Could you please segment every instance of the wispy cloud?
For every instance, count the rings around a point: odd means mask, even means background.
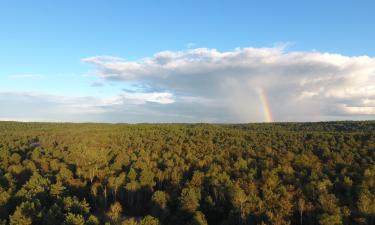
[[[28,79],[35,80],[43,79],[47,78],[43,75],[37,74],[12,74],[14,75],[9,75],[8,78],[13,79]]]
[[[100,87],[104,86],[104,83],[99,81],[95,81],[91,83],[90,86],[93,87]]]
[[[196,45],[196,43],[190,42],[186,44],[186,47],[190,49],[191,48],[195,47]]]
[[[116,122],[141,122],[152,114],[157,114],[157,112],[153,112],[145,106],[150,104],[154,106],[169,104],[174,102],[173,94],[167,93],[131,93],[123,92],[117,95],[103,97],[93,96],[68,96],[54,95],[42,93],[30,92],[0,92],[0,106],[2,109],[0,112],[0,120],[39,121],[93,121]]]

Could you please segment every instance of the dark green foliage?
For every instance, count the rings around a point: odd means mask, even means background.
[[[375,122],[371,121],[353,122],[290,123],[220,125],[206,124],[141,124],[135,125],[26,123],[0,122],[0,224],[78,224],[87,225],[110,224],[154,225],[195,224],[199,225],[280,224],[312,225],[317,224],[375,224]]]

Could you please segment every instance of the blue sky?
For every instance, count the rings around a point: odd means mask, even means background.
[[[213,50],[223,54],[234,52],[236,48],[256,48],[256,52],[243,51],[246,58],[239,59],[246,62],[259,56],[261,49],[267,48],[272,53],[269,57],[280,57],[277,65],[293,57],[289,54],[302,53],[310,62],[302,61],[298,66],[305,68],[318,62],[346,68],[341,74],[335,70],[322,73],[320,67],[300,71],[305,75],[315,69],[314,77],[338,75],[345,78],[345,84],[352,83],[352,70],[358,70],[362,77],[354,86],[325,87],[326,92],[322,94],[311,87],[292,86],[300,93],[292,99],[297,99],[309,92],[314,98],[295,105],[296,115],[288,116],[288,111],[280,106],[273,106],[274,121],[304,120],[374,119],[372,85],[366,86],[373,78],[373,60],[375,56],[374,1],[177,1],[2,1],[0,5],[0,108],[10,108],[9,97],[16,96],[9,112],[0,114],[0,119],[62,121],[157,122],[241,122],[264,121],[260,109],[264,108],[252,91],[260,87],[268,90],[270,105],[277,105],[276,97],[285,89],[267,82],[264,74],[247,75],[254,80],[235,80],[240,83],[246,81],[250,86],[243,87],[241,94],[225,93],[219,89],[232,80],[234,75],[225,68],[226,75],[209,78],[218,83],[209,94],[193,87],[204,81],[188,76],[180,81],[172,74],[175,70],[155,70],[155,65],[151,66],[144,62],[144,58],[158,60],[154,56],[166,51],[179,54],[166,57],[180,70],[201,66],[207,62],[198,57],[189,68],[175,63],[182,58],[191,63],[191,58],[203,54],[208,58],[217,60]],[[55,98],[67,98],[79,105],[82,98],[94,99],[89,111],[82,110],[69,115],[56,113],[68,107]],[[25,108],[20,95],[37,105],[52,109],[49,113]],[[304,116],[302,108],[315,106],[320,101],[324,101],[326,105],[319,105],[320,111],[313,115]],[[238,100],[238,105],[214,105],[219,99],[213,98],[214,93],[222,99]],[[243,99],[252,99],[253,108],[259,108],[258,113],[249,109],[242,110]],[[125,62],[138,63],[143,72],[131,70]],[[164,78],[164,82],[148,77],[156,73]],[[101,109],[93,115],[92,108],[111,108],[110,112]],[[242,72],[248,74],[254,70],[254,66],[249,67]],[[335,55],[339,55],[344,58],[337,65]],[[363,94],[349,91],[363,88]],[[122,59],[102,59],[103,56],[117,57]],[[264,81],[256,83],[253,78],[258,76]],[[212,73],[202,68],[198,74]],[[201,104],[205,105],[205,110],[197,110]],[[297,84],[302,82],[299,77],[294,77]],[[194,49],[207,49],[199,54]],[[368,57],[358,62],[357,56]],[[179,82],[190,83],[182,88]],[[320,59],[316,59],[313,53],[319,53]],[[220,56],[222,65],[228,62]],[[323,53],[331,53],[328,60]],[[296,71],[289,66],[285,71]],[[96,106],[97,101],[106,102]],[[290,93],[285,93],[285,98],[290,97]],[[329,104],[337,105],[330,109]],[[113,73],[113,64],[117,66]],[[193,104],[190,99],[197,99]],[[191,73],[185,70],[182,74]]]

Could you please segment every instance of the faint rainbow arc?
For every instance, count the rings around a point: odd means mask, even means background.
[[[257,90],[259,97],[260,100],[262,105],[265,122],[273,122],[273,118],[270,104],[266,94],[263,89],[264,88],[258,88]]]

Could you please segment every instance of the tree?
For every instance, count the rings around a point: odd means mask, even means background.
[[[332,215],[325,213],[319,216],[319,224],[324,225],[341,225],[342,223],[341,217],[340,216],[336,214],[337,215]]]
[[[29,180],[22,187],[16,194],[17,197],[21,197],[24,200],[30,200],[30,201],[36,198],[38,198],[42,201],[46,200],[47,196],[46,193],[48,193],[50,183],[48,179],[41,176],[39,173],[35,172]]]
[[[122,208],[121,204],[118,202],[114,202],[110,207],[109,212],[108,210],[107,215],[110,220],[113,224],[117,224],[121,218]]]
[[[197,189],[193,188],[184,188],[181,193],[180,197],[179,198],[180,206],[181,210],[182,210],[188,213],[194,213],[199,207],[200,203],[200,197],[201,199],[200,193]]]
[[[298,203],[297,204],[300,215],[300,224],[302,225],[303,223],[303,213],[306,207],[306,203],[304,198],[303,197],[299,197],[298,199]]]
[[[27,202],[22,202],[21,205],[17,206],[16,210],[15,211],[10,217],[10,225],[28,225],[34,223],[32,222],[36,223],[39,220],[41,216],[40,209],[40,203],[37,201],[32,202],[26,201]]]
[[[195,212],[192,223],[192,225],[208,225],[207,221],[204,214],[202,212],[198,211],[196,212]]]
[[[57,179],[58,180],[59,180],[65,183],[71,183],[69,182],[73,179],[73,175],[72,171],[65,167],[61,167],[63,168],[60,168],[59,173],[56,175]]]
[[[110,177],[108,180],[108,184],[110,189],[112,190],[112,194],[115,202],[116,200],[117,194],[119,187],[125,183],[126,177],[124,172],[123,172],[118,176]]]
[[[50,194],[54,197],[56,198],[64,194],[64,192],[66,189],[63,185],[61,181],[57,181],[56,183],[51,185],[50,188]]]
[[[5,206],[8,202],[11,196],[6,190],[1,187],[0,188],[0,216],[1,214],[2,209],[1,211],[2,208],[3,210]]]
[[[87,220],[86,223],[86,225],[99,225],[100,223],[98,219],[98,218],[93,215],[90,215]]]
[[[373,224],[375,215],[375,195],[374,195],[368,190],[367,189],[363,189],[360,193],[357,205],[360,212],[361,213],[366,217],[368,218],[368,222],[369,224]]]
[[[265,214],[269,223],[278,225],[283,224],[289,224],[289,217],[292,212],[293,205],[292,202],[293,196],[293,192],[290,187],[282,185],[279,178],[275,172],[276,171],[272,171],[264,174],[264,182],[261,188],[262,192],[263,199],[263,203],[265,207]]]
[[[323,194],[319,196],[319,201],[324,212],[324,213],[319,216],[319,223],[323,225],[333,225],[342,224],[342,218],[340,209],[337,205],[337,198],[332,194]]]
[[[124,219],[126,220],[122,221],[121,225],[137,225],[138,224],[136,220],[134,218],[130,218],[128,219]]]
[[[232,188],[230,192],[231,196],[231,202],[234,208],[237,209],[240,214],[241,220],[242,222],[245,221],[247,212],[246,213],[245,207],[245,203],[246,203],[248,199],[247,196],[244,191],[240,188],[238,184],[235,184]]]
[[[169,200],[169,196],[166,192],[162,191],[157,191],[153,193],[152,198],[152,202],[156,205],[161,209],[165,209],[167,206]]]
[[[67,212],[75,214],[79,214],[86,215],[89,213],[90,209],[90,207],[88,203],[84,200],[80,201],[76,196],[72,197],[68,196],[63,199],[64,207],[64,211]]]
[[[131,167],[129,171],[127,176],[130,181],[135,181],[137,177],[137,173],[133,167]]]
[[[169,212],[167,205],[170,197],[169,196],[166,192],[162,191],[157,191],[153,193],[152,198],[152,207],[151,211],[152,215],[157,217],[162,221],[168,216]]]
[[[84,225],[85,223],[84,217],[82,215],[78,214],[68,213],[65,218],[64,225]]]
[[[154,179],[154,174],[148,169],[143,169],[140,174],[140,176],[139,181],[141,186],[151,188],[151,189],[153,188],[155,184]]]
[[[31,225],[32,223],[32,218],[27,215],[25,215],[21,210],[17,210],[17,208],[13,215],[10,216],[10,225]]]
[[[142,219],[139,224],[140,225],[159,225],[159,221],[158,219],[153,217],[149,215],[148,215]]]

